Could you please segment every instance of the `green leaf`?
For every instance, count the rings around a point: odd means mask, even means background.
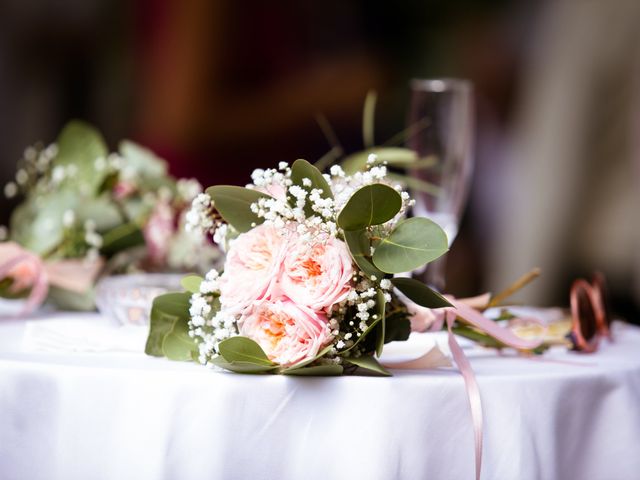
[[[357,358],[343,357],[344,361],[348,361],[347,362],[357,366],[360,368],[374,372],[384,376],[391,376],[391,373],[383,366],[372,356],[366,355],[368,356],[362,356]]]
[[[52,250],[60,244],[64,237],[64,229],[63,218],[65,210],[75,210],[80,198],[72,192],[67,190],[59,190],[36,197],[30,198],[15,209],[11,217],[10,228],[12,239],[34,253],[44,255]]]
[[[421,282],[411,278],[402,278],[400,277],[391,279],[392,284],[406,296],[415,303],[426,308],[436,308],[451,307],[450,302],[439,293],[433,290]]]
[[[400,221],[389,236],[383,239],[377,247],[372,258],[374,265],[385,273],[399,273],[414,270],[446,253],[448,249],[448,243],[446,235],[440,226],[428,219],[421,217],[415,217]]]
[[[106,232],[103,236],[103,245],[101,249],[102,253],[108,256],[114,255],[116,253],[127,249],[145,244],[144,236],[139,226],[134,223],[124,223]]]
[[[386,175],[388,179],[405,184],[407,186],[413,191],[424,193],[435,196],[441,195],[441,188],[436,185],[418,178],[409,175],[399,174],[390,172]]]
[[[490,336],[479,331],[473,328],[466,326],[456,326],[452,328],[452,332],[456,335],[458,335],[471,340],[478,343],[483,346],[490,348],[505,348],[506,345]]]
[[[97,192],[104,179],[106,172],[98,172],[95,168],[95,160],[99,158],[107,158],[108,150],[103,137],[97,129],[85,122],[75,120],[68,123],[62,130],[57,139],[58,152],[53,161],[54,166],[60,165],[65,166],[73,164],[77,169],[76,175],[68,179],[65,184],[79,188],[88,188],[90,194]]]
[[[164,337],[162,343],[162,352],[168,359],[178,361],[192,361],[194,355],[198,350],[197,344],[195,339],[189,336],[189,328],[188,324],[189,318],[188,311],[186,316],[174,317],[173,325]]]
[[[395,341],[405,341],[409,338],[411,331],[411,324],[407,313],[404,312],[386,316],[385,344]]]
[[[370,256],[370,241],[368,236],[366,230],[362,229],[363,230],[344,231],[345,241],[353,259],[356,264],[362,272],[369,277],[375,276],[379,280],[384,277],[384,273],[375,267],[369,258]]]
[[[377,94],[374,90],[370,90],[366,95],[363,111],[363,143],[365,147],[370,148],[375,145],[374,135],[375,117],[375,108],[377,101]]]
[[[94,311],[96,307],[95,304],[95,290],[92,288],[82,293],[75,292],[57,287],[51,286],[49,290],[47,299],[60,310],[75,311]]]
[[[246,337],[240,336],[235,336],[224,340],[219,343],[218,348],[221,356],[228,362],[242,362],[260,365],[275,365],[269,359],[258,343]]]
[[[345,230],[360,230],[373,225],[378,225],[386,222],[394,217],[398,212],[402,205],[402,200],[400,194],[392,188],[383,184],[372,184],[363,187],[356,191],[350,198],[340,213],[337,220],[338,225]]]
[[[282,372],[284,375],[305,376],[340,376],[343,372],[343,367],[340,365],[321,365],[315,366],[302,368],[293,370],[286,370]]]
[[[274,371],[279,367],[276,365],[265,365],[248,362],[238,361],[228,362],[223,357],[219,356],[210,360],[210,362],[219,367],[236,373],[249,374],[260,374]]]
[[[112,229],[120,225],[125,221],[113,202],[107,196],[103,196],[92,198],[83,198],[79,201],[75,210],[77,224],[83,224],[86,220],[90,220],[95,223],[97,231],[102,232]]]
[[[314,362],[325,355],[327,353],[333,348],[333,345],[329,345],[322,350],[314,357],[306,360],[287,368],[283,369],[282,373],[288,372],[302,368]]]
[[[376,345],[376,354],[379,358],[382,353],[385,341],[386,331],[386,322],[385,309],[386,301],[384,297],[384,292],[379,288],[376,293],[377,314],[381,319],[380,324],[377,330]]]
[[[251,211],[250,205],[255,203],[261,198],[272,198],[268,195],[251,189],[235,186],[220,185],[220,186],[209,187],[205,192],[214,200],[214,206],[222,216],[226,222],[233,226],[239,232],[243,233],[248,231],[257,225],[261,224],[264,220]]]
[[[365,171],[367,167],[367,161],[370,154],[376,154],[378,159],[378,163],[385,163],[390,166],[402,168],[407,168],[419,161],[419,155],[414,151],[406,148],[394,147],[374,147],[349,155],[342,161],[341,166],[347,175],[352,175],[360,171]]]
[[[134,142],[127,140],[122,140],[119,145],[119,152],[125,158],[127,168],[131,169],[135,175],[146,180],[166,178],[168,168],[167,163],[150,150]]]
[[[307,161],[302,159],[298,159],[293,164],[291,168],[291,179],[294,185],[297,185],[309,192],[315,189],[321,190],[321,198],[333,198],[333,196],[329,185],[320,170]],[[305,213],[308,217],[313,215],[316,213],[312,210],[310,202],[305,203]],[[306,178],[311,181],[311,186],[304,186],[302,180]],[[290,196],[289,201],[292,205],[295,205],[295,199]]]
[[[173,330],[175,321],[176,322],[181,318],[189,320],[189,302],[191,295],[186,292],[173,292],[158,296],[153,301],[150,318],[150,323],[149,332],[145,348],[145,354],[153,356],[164,356],[163,347],[164,338]]]
[[[185,290],[193,294],[200,292],[200,286],[203,280],[203,278],[197,275],[189,275],[182,278],[180,283]]]

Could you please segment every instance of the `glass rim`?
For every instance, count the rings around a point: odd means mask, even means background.
[[[437,77],[433,78],[414,78],[410,80],[410,87],[415,90],[438,93],[457,89],[471,91],[473,88],[473,84],[470,79],[447,77]]]

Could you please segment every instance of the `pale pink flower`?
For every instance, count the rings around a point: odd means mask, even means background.
[[[126,181],[122,180],[117,182],[113,189],[113,195],[117,200],[121,200],[126,198],[130,195],[136,191],[137,187],[133,183]]]
[[[274,226],[262,224],[247,232],[240,235],[232,242],[228,251],[223,274],[221,278],[220,299],[222,307],[230,313],[241,313],[254,302],[267,299],[275,293],[284,256],[286,252],[287,238],[280,233]]]
[[[170,248],[171,239],[174,234],[176,229],[174,223],[174,213],[170,205],[165,202],[158,202],[155,206],[150,216],[143,229],[143,234],[149,258],[154,265],[164,265]]]
[[[307,306],[315,310],[321,310],[328,309],[333,305],[342,301],[346,298],[351,289],[351,281],[353,274],[352,260],[345,243],[333,237],[329,237],[326,241],[311,243],[300,238],[291,244],[284,261],[280,286],[282,293],[298,304]]]
[[[328,344],[331,338],[326,315],[316,312],[309,308],[295,303],[287,299],[272,301],[266,301],[254,306],[239,320],[240,334],[257,342],[265,352],[270,360],[284,366],[291,366],[308,359],[314,358],[324,346]]]

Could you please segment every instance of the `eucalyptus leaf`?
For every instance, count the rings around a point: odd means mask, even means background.
[[[375,146],[374,134],[375,118],[375,108],[377,101],[377,93],[373,90],[369,90],[365,99],[363,111],[363,145],[368,148]]]
[[[294,185],[298,185],[309,192],[315,189],[321,190],[320,196],[323,198],[333,198],[330,186],[318,168],[307,161],[302,159],[298,159],[293,164],[291,168],[291,179]],[[307,202],[305,206],[305,213],[308,217],[314,214],[310,202]],[[307,178],[311,182],[311,186],[304,186],[303,179]],[[290,203],[295,204],[295,199],[290,198]]]
[[[378,280],[384,278],[384,273],[375,267],[369,258],[371,253],[370,250],[370,240],[367,233],[363,228],[362,230],[344,231],[345,241],[351,254],[352,258],[360,270],[370,277],[375,276]]]
[[[436,308],[451,307],[450,302],[439,293],[433,290],[421,282],[415,279],[398,277],[391,279],[392,284],[414,303],[427,308]]]
[[[62,166],[75,165],[76,173],[73,177],[69,177],[65,184],[79,190],[88,189],[88,195],[97,192],[105,177],[106,171],[98,172],[95,167],[95,161],[99,158],[106,158],[108,154],[106,143],[99,131],[87,123],[75,120],[68,123],[63,129],[56,140],[58,151],[53,161],[54,166]]]
[[[386,321],[385,310],[386,302],[385,298],[384,293],[380,288],[376,292],[376,300],[377,314],[381,320],[379,326],[377,330],[376,345],[376,354],[379,358],[382,353],[385,341],[386,331]]]
[[[302,376],[340,376],[343,372],[343,367],[340,365],[319,365],[317,366],[307,367],[298,369],[281,371],[285,375]]]
[[[405,341],[409,338],[411,331],[411,323],[407,313],[400,313],[392,315],[387,315],[385,327],[385,344],[395,341]]]
[[[190,293],[195,294],[200,292],[200,286],[203,280],[202,276],[194,275],[189,275],[182,278],[180,283],[183,288]]]
[[[141,197],[132,196],[120,201],[120,206],[125,217],[130,221],[142,224],[148,219],[153,210],[154,205],[148,203]]]
[[[164,337],[162,343],[162,352],[168,359],[178,361],[192,361],[194,354],[199,350],[195,339],[189,336],[188,316],[181,316],[179,317],[174,317],[173,325]]]
[[[218,344],[218,349],[222,357],[228,362],[243,362],[261,365],[275,365],[269,359],[258,343],[244,336],[236,336],[225,339]]]
[[[66,210],[75,210],[79,201],[79,197],[71,191],[65,190],[59,190],[36,197],[32,197],[17,207],[11,216],[10,227],[12,239],[26,248],[40,255],[44,255],[52,250],[62,242],[64,235],[63,217]]]
[[[398,273],[410,271],[420,267],[446,253],[448,249],[448,243],[446,235],[440,226],[428,219],[421,217],[414,217],[399,222],[389,236],[383,239],[376,248],[372,258],[373,264],[382,271],[388,273]]]
[[[456,335],[458,335],[471,340],[485,347],[492,348],[498,348],[498,349],[507,347],[508,346],[490,336],[479,331],[471,327],[464,325],[460,325],[452,327],[452,332]]]
[[[68,290],[53,286],[50,286],[47,299],[56,306],[59,310],[76,311],[91,311],[95,310],[95,291],[93,288],[81,293]]]
[[[265,365],[248,362],[238,361],[228,362],[223,357],[219,356],[210,360],[211,363],[219,367],[236,373],[249,374],[260,374],[274,371],[279,367],[276,365]]]
[[[78,204],[75,210],[76,220],[79,224],[83,224],[87,220],[94,221],[97,231],[102,232],[118,227],[125,221],[113,202],[105,196],[101,196],[94,198],[83,198]]]
[[[360,230],[373,225],[378,225],[386,222],[394,217],[398,212],[402,205],[402,200],[400,194],[392,188],[383,184],[371,184],[363,187],[358,190],[352,195],[343,208],[340,213],[337,220],[338,225],[345,230]]]
[[[125,158],[126,164],[126,168],[131,169],[135,175],[146,180],[162,178],[166,177],[168,169],[167,163],[150,150],[136,143],[129,140],[122,140],[119,145],[119,152]]]
[[[241,233],[247,232],[257,225],[263,223],[264,219],[259,217],[251,211],[251,204],[255,203],[261,198],[272,198],[268,195],[251,189],[235,186],[220,185],[220,186],[209,187],[205,192],[213,199],[215,207],[225,220],[228,223]]]
[[[103,245],[101,248],[101,252],[105,255],[110,256],[133,247],[140,246],[145,244],[144,236],[139,226],[134,223],[124,223],[106,232],[103,236]]]
[[[288,372],[299,369],[305,367],[310,364],[321,358],[333,348],[333,345],[329,345],[322,350],[314,357],[301,362],[294,365],[286,368],[282,370],[282,373]]]
[[[398,147],[374,147],[349,155],[342,161],[341,166],[347,175],[352,175],[358,172],[366,171],[367,165],[367,161],[370,154],[375,154],[378,159],[378,163],[385,163],[390,166],[402,168],[409,168],[419,160],[419,156],[414,150]]]
[[[145,353],[154,356],[164,356],[162,347],[165,336],[172,331],[175,322],[182,318],[188,321],[189,316],[190,294],[186,292],[173,292],[158,296],[153,300],[150,318],[150,323],[149,332],[145,348]]]
[[[440,187],[434,184],[415,177],[414,176],[389,172],[387,178],[404,184],[409,187],[412,191],[416,191],[421,193],[425,193],[434,196],[439,196],[442,192]]]
[[[347,357],[343,357],[343,360],[347,362],[357,366],[360,368],[374,372],[384,376],[391,376],[391,373],[383,366],[379,363],[377,359],[369,355],[359,357],[355,358]]]

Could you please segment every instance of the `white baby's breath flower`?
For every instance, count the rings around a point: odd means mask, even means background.
[[[70,228],[74,226],[76,216],[74,211],[69,209],[70,210],[66,210],[63,214],[62,222],[64,227],[66,228]]]
[[[51,179],[54,184],[58,184],[62,182],[64,179],[66,175],[65,169],[62,165],[58,165],[53,168],[51,175]]]
[[[4,194],[6,198],[12,198],[16,196],[18,192],[18,188],[16,184],[13,182],[9,182],[5,185],[4,190]]]
[[[96,171],[100,172],[104,170],[107,166],[107,163],[105,158],[103,157],[99,157],[94,160],[94,167]]]
[[[202,186],[197,180],[193,179],[179,179],[176,184],[176,188],[179,195],[183,200],[189,202],[193,200],[196,196],[202,193]]]
[[[26,160],[31,162],[36,160],[38,153],[38,152],[36,148],[32,146],[28,146],[24,151],[23,156]]]
[[[27,183],[29,179],[29,175],[25,169],[19,169],[16,173],[16,181],[18,185],[23,185]]]

